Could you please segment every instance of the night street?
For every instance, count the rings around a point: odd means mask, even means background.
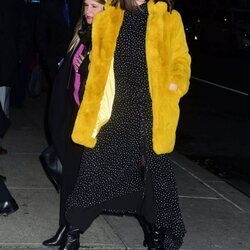
[[[0,227],[0,250],[178,250],[250,250],[250,0],[7,0],[0,3]]]
[[[250,129],[249,131],[250,124],[248,112],[248,98],[247,93],[250,83],[248,75],[250,62],[250,58],[246,55],[224,55],[217,51],[213,51],[209,54],[203,54],[193,53],[192,76],[189,94],[186,95],[181,102],[181,122],[178,130],[177,149],[184,154],[188,156],[216,174],[226,178],[227,180],[248,195],[250,195]]]

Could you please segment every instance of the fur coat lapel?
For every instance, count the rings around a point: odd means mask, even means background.
[[[122,24],[124,12],[120,9],[111,6],[107,6],[105,11],[96,16],[93,23],[92,36],[92,49],[90,59],[94,58],[90,65],[88,78],[86,83],[84,96],[76,120],[72,136],[73,141],[79,144],[89,147],[94,147],[96,143],[96,139],[92,136],[97,124],[98,115],[108,75],[115,49],[115,47],[120,28]]]

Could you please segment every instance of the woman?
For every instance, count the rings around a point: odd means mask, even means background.
[[[105,1],[103,0],[85,0],[83,10],[84,14],[77,25],[75,34],[69,47],[68,53],[61,66],[53,87],[49,112],[49,124],[53,145],[63,167],[62,178],[62,182],[60,202],[60,210],[59,227],[55,235],[51,238],[43,242],[44,245],[49,246],[58,246],[63,242],[67,231],[65,217],[65,203],[74,186],[80,163],[83,147],[72,143],[71,136],[73,126],[83,93],[88,72],[89,54],[91,47],[91,25],[94,16],[103,10]]]
[[[144,245],[151,249],[179,249],[183,240],[185,229],[179,206],[173,171],[167,154],[173,150],[179,114],[178,101],[188,90],[190,74],[190,58],[180,15],[173,8],[172,0],[159,1],[155,0],[144,1],[138,0],[114,0],[95,19],[93,23],[91,61],[83,99],[77,116],[72,135],[73,141],[86,147],[83,152],[80,168],[75,187],[67,202],[66,218],[70,226],[66,241],[63,250],[79,249],[79,231],[85,231],[92,222],[101,212],[134,214],[139,220],[143,228],[145,235]]]

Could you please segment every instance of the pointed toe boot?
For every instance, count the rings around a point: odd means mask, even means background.
[[[71,226],[69,226],[66,238],[64,245],[63,245],[58,249],[61,250],[79,250],[80,245],[79,238],[80,234],[80,230],[78,228]]]
[[[18,206],[16,202],[12,197],[10,200],[7,200],[1,203],[0,204],[0,215],[8,216],[9,215],[12,213],[13,213],[18,210],[19,207]]]
[[[65,241],[67,234],[67,227],[65,226],[59,226],[59,227],[56,233],[53,237],[49,239],[44,241],[42,244],[46,246],[58,246],[62,245]]]

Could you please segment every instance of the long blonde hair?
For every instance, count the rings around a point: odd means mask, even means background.
[[[67,53],[68,53],[73,50],[78,43],[79,43],[80,39],[78,33],[79,31],[82,27],[82,21],[83,15],[82,13],[76,25],[74,30],[74,34],[72,39],[68,47],[68,49]]]

